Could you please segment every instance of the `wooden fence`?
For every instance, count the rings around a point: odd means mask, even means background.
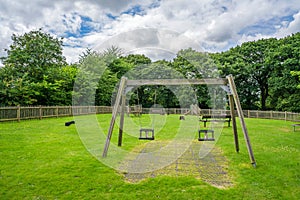
[[[0,121],[18,121],[28,119],[40,119],[52,117],[60,117],[77,115],[98,114],[112,113],[112,106],[52,106],[22,107],[18,106],[16,107],[0,107]],[[300,113],[287,112],[271,111],[245,110],[243,110],[245,118],[252,118],[275,119],[291,121],[300,121]],[[163,109],[165,113],[172,114],[183,114],[188,112],[190,110],[187,108],[167,108]],[[201,109],[200,115],[204,115],[218,113],[230,115],[230,110],[225,111],[223,110],[218,111],[210,109]],[[142,111],[144,113],[149,113],[151,109],[143,108]]]
[[[0,121],[19,121],[25,119],[39,119],[53,117],[60,117],[77,115],[96,114],[107,113],[111,113],[112,111],[112,107],[108,106],[50,106],[26,107],[22,107],[19,106],[15,107],[0,107]]]

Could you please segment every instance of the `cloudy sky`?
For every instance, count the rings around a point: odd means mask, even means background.
[[[69,63],[77,61],[79,55],[87,48],[93,48],[123,33],[127,33],[134,36],[126,39],[132,41],[139,34],[139,42],[148,43],[144,47],[158,41],[146,34],[153,34],[153,30],[164,30],[160,34],[176,33],[178,38],[187,37],[194,41],[203,49],[210,52],[224,51],[243,42],[272,37],[280,38],[300,31],[300,0],[191,0],[187,1],[179,0],[100,0],[0,0],[0,56],[6,55],[4,49],[9,47],[12,42],[10,37],[14,33],[20,35],[39,28],[58,37],[64,37],[64,53]],[[180,49],[186,40],[173,38],[170,42],[174,48]],[[136,31],[134,30],[151,30],[149,31]]]

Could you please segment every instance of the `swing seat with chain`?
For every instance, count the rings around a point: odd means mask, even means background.
[[[142,140],[154,140],[154,129],[141,128],[140,131],[140,135],[139,139]]]
[[[155,135],[154,128],[154,119],[152,123],[152,128],[140,128],[139,132],[140,136],[139,139],[142,140],[154,140],[155,137],[153,136]],[[155,92],[154,103],[155,105],[156,99],[156,89]],[[137,92],[138,104],[139,102],[139,96]],[[141,119],[140,121],[140,126],[141,124]],[[141,117],[140,115],[139,117]]]

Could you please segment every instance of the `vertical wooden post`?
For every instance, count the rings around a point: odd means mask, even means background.
[[[120,104],[121,97],[124,91],[126,85],[127,79],[126,77],[122,77],[120,83],[119,88],[116,99],[114,107],[113,106],[112,116],[109,129],[108,132],[106,141],[102,156],[102,157],[106,157],[110,142],[114,126],[117,114],[118,108]]]
[[[42,117],[42,106],[40,104],[39,109],[39,118],[41,121]]]
[[[234,104],[234,99],[232,94],[229,95],[229,96],[230,112],[232,120],[232,123],[233,127],[232,125],[234,136],[235,144],[236,152],[239,152],[239,146],[238,135],[236,121],[235,115]]]
[[[119,134],[118,142],[118,146],[122,146],[122,141],[123,131],[124,123],[125,107],[126,98],[125,94],[122,94],[121,112],[120,119]]]
[[[71,109],[72,111],[72,106],[68,106],[68,115],[71,116],[72,114]]]
[[[273,119],[273,111],[270,111],[270,118]]]
[[[287,111],[283,112],[285,113],[285,122],[287,119]]]
[[[247,146],[248,152],[251,161],[251,165],[252,163],[253,167],[256,167],[256,163],[252,149],[251,142],[250,144],[250,139],[248,135],[248,131],[246,127],[242,110],[239,99],[236,89],[236,88],[232,75],[227,76],[227,77],[231,91],[232,92],[235,103],[240,121],[244,136],[245,141]]]
[[[21,114],[20,109],[20,105],[18,105],[17,108],[17,118],[18,122],[20,122]]]
[[[57,105],[56,107],[56,116],[58,119],[59,115],[59,109]]]

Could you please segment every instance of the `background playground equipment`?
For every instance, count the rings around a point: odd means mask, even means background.
[[[230,127],[231,117],[231,115],[226,115],[227,114],[223,115],[202,115],[200,121],[204,123],[204,127],[206,127],[207,122],[226,122],[228,123],[228,127]]]

